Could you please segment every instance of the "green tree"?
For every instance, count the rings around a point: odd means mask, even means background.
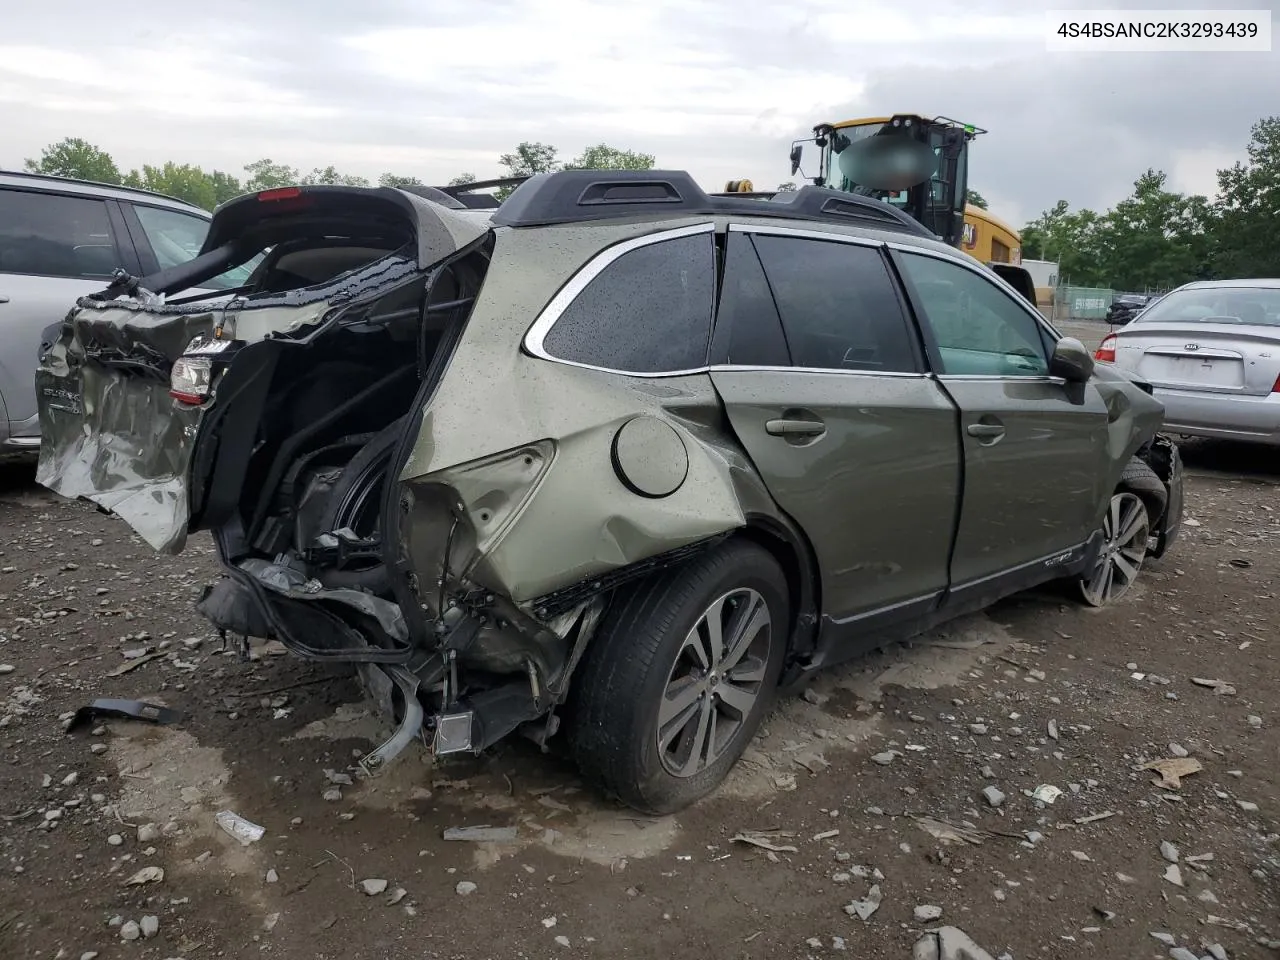
[[[1087,209],[1072,212],[1067,201],[1061,199],[1051,210],[1045,211],[1023,228],[1023,255],[1030,259],[1044,259],[1059,262],[1059,275],[1063,281],[1086,286],[1104,282],[1099,245],[1099,214]],[[1028,250],[1028,236],[1032,240],[1034,258]]]
[[[122,180],[121,172],[109,153],[81,138],[69,137],[43,148],[39,159],[25,159],[24,168],[30,172],[87,180],[111,184],[120,184]]]
[[[461,186],[477,182],[477,177],[473,174],[468,172],[464,172],[452,178],[448,182],[448,186]]]
[[[245,192],[252,193],[285,186],[296,185],[302,181],[296,168],[283,164],[279,164],[268,158],[265,158],[246,165],[244,169],[248,177],[244,184]]]
[[[350,175],[339,173],[334,166],[330,165],[324,168],[315,168],[301,179],[300,184],[305,185],[338,185],[362,187],[370,186],[368,179],[355,175]]]
[[[966,191],[966,203],[971,204],[984,210],[988,209],[988,203],[981,194],[971,189]]]
[[[502,155],[499,159],[500,164],[507,168],[507,177],[528,177],[539,173],[554,172],[562,167],[557,158],[557,148],[547,144],[526,141],[519,144],[514,152]],[[511,185],[498,188],[495,192],[499,200],[504,200],[515,189]]]
[[[796,183],[788,181],[780,184],[777,188],[777,192],[792,192],[798,189]]]
[[[389,172],[385,172],[378,178],[378,184],[383,187],[391,187],[395,188],[400,187],[418,185],[422,185],[422,181],[418,178],[410,175],[399,175]]]
[[[601,142],[585,149],[583,153],[565,165],[564,169],[636,170],[649,170],[655,166],[655,156],[630,150],[615,148]]]
[[[1218,275],[1226,277],[1280,277],[1280,244],[1277,240],[1277,220],[1280,213],[1280,117],[1272,116],[1260,120],[1252,129],[1250,142],[1247,147],[1247,161],[1218,172],[1219,195],[1211,230],[1215,241],[1214,264]]]
[[[1098,267],[1109,287],[1130,290],[1167,289],[1207,275],[1211,239],[1206,230],[1208,203],[1204,197],[1190,197],[1166,190],[1167,176],[1161,171],[1149,169],[1134,182],[1134,191],[1100,219],[1097,232]]]
[[[171,161],[161,166],[143,165],[142,169],[130,171],[123,179],[126,185],[138,187],[181,199],[209,210],[242,192],[238,179],[219,171],[209,173],[197,166],[186,164],[176,164]]]

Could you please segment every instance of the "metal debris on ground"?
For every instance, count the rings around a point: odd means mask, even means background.
[[[798,848],[792,845],[776,844],[766,837],[756,833],[739,833],[730,839],[734,842],[739,842],[760,848],[771,852],[782,853],[798,853]],[[781,836],[789,836],[789,834],[777,834]]]
[[[926,832],[944,844],[948,843],[980,845],[986,840],[994,837],[991,833],[975,828],[954,825],[945,821],[931,817],[914,817],[915,822]]]
[[[164,870],[156,866],[148,866],[139,870],[130,877],[125,883],[126,886],[133,886],[162,881],[164,878]]]
[[[444,829],[442,836],[444,840],[453,841],[485,842],[508,843],[516,841],[518,834],[518,828],[514,826],[497,827],[483,825],[481,826],[453,827]]]
[[[246,846],[261,839],[265,832],[265,828],[250,821],[231,811],[224,810],[215,814],[215,821],[222,830]]]
[[[993,956],[981,947],[959,928],[948,926],[926,933],[914,946],[911,960],[996,960]]]
[[[1153,781],[1155,785],[1165,789],[1178,790],[1181,786],[1181,778],[1203,771],[1203,766],[1200,761],[1192,757],[1186,758],[1170,758],[1153,761],[1142,765],[1137,769],[1154,771],[1159,774],[1160,780]]]
[[[846,914],[857,917],[865,922],[878,910],[883,898],[880,887],[878,884],[872,886],[864,899],[852,901],[843,908]]]
[[[135,720],[161,724],[171,724],[180,721],[183,716],[180,712],[164,706],[137,700],[103,698],[96,699],[86,706],[79,708],[67,723],[64,729],[68,733],[97,719],[105,718]]]
[[[1053,785],[1047,784],[1043,784],[1036,787],[1032,794],[1033,799],[1048,804],[1053,804],[1057,798],[1061,796],[1063,790]]]

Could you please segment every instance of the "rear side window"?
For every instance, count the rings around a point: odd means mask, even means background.
[[[83,279],[109,278],[115,269],[120,265],[105,202],[97,199],[18,190],[0,190],[0,273],[24,274]]]
[[[561,313],[543,339],[543,348],[552,358],[625,372],[656,373],[695,369],[706,365],[714,300],[715,263],[713,234],[707,233],[656,242],[631,250],[606,266]]]
[[[877,248],[831,241],[756,234],[753,239],[779,311],[793,363],[798,367],[866,372],[917,372],[918,366],[912,331],[904,314],[893,281]]]

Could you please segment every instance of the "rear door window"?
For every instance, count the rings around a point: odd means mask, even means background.
[[[71,196],[35,191],[0,189],[0,273],[21,274],[80,279],[108,279],[121,264],[105,201],[88,197]]]
[[[210,220],[170,209],[134,204],[134,211],[160,268],[165,269],[194,259],[199,253],[209,229]],[[259,255],[252,260],[205,282],[200,286],[210,289],[228,289],[243,286],[263,256]]]
[[[542,350],[551,358],[615,371],[654,374],[698,369],[706,366],[715,293],[715,251],[712,233],[708,232],[651,242],[626,252],[600,270],[559,315],[542,339]]]
[[[805,368],[884,373],[918,372],[920,366],[913,331],[903,310],[897,289],[878,247],[825,240],[758,234],[752,237],[779,313],[794,366]]]

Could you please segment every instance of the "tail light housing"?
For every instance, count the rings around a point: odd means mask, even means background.
[[[1280,393],[1280,376],[1277,376],[1276,382],[1273,385],[1271,389],[1271,393],[1275,394]]]
[[[170,376],[170,396],[179,403],[192,406],[202,405],[210,399],[215,374],[229,363],[238,341],[216,339],[208,336],[198,336],[191,341],[184,352],[172,365]]]
[[[1115,348],[1117,338],[1115,334],[1108,334],[1101,342],[1094,355],[1095,361],[1114,363],[1116,359]]]

